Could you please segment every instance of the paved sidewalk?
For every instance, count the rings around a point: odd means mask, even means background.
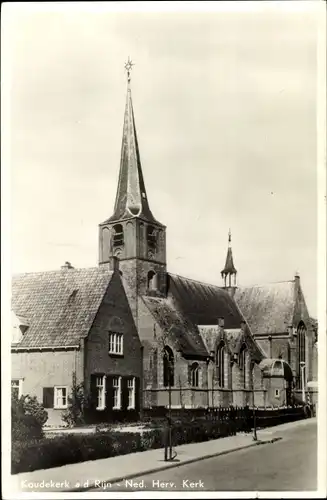
[[[184,444],[173,449],[178,454],[174,462],[164,462],[164,449],[157,449],[125,455],[67,465],[59,467],[12,475],[12,493],[19,492],[35,492],[84,491],[99,486],[101,482],[110,483],[118,482],[148,473],[166,469],[188,463],[258,445],[272,442],[272,436],[264,436],[258,431],[258,441],[254,442],[251,434],[242,434],[201,443]]]

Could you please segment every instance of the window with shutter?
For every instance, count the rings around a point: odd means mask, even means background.
[[[112,378],[113,384],[113,409],[121,409],[121,382],[122,378],[120,376],[116,376]]]
[[[54,387],[44,387],[43,390],[43,404],[44,408],[54,408]]]
[[[121,384],[121,407],[123,410],[127,410],[128,408],[128,378],[126,377],[122,377]]]
[[[96,380],[97,400],[97,410],[104,410],[106,405],[105,406],[105,401],[106,381],[106,376],[104,375],[98,375],[100,376],[96,376]]]
[[[91,375],[90,386],[90,403],[91,409],[95,410],[97,407],[97,401],[98,403],[97,396],[97,379],[98,375],[94,374]]]
[[[63,386],[59,387],[60,386],[56,386],[55,388],[54,386],[54,408],[59,409],[66,409],[68,406],[68,400],[67,395],[68,397],[68,392],[67,387]]]
[[[11,380],[11,393],[14,398],[19,399],[22,395],[22,389],[23,379],[15,379]]]
[[[135,407],[135,377],[130,377],[132,378],[127,379],[128,399],[128,409],[134,409]]]
[[[113,380],[113,376],[111,375],[107,375],[106,380],[106,407],[108,410],[112,410],[114,405],[114,399]]]

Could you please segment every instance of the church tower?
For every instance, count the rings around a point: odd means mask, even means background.
[[[237,271],[234,265],[233,260],[232,250],[231,243],[231,232],[229,229],[228,240],[228,247],[225,265],[224,269],[221,271],[221,275],[224,281],[224,288],[228,290],[229,293],[233,296],[235,292],[237,286],[236,279],[237,275]]]
[[[131,95],[130,72],[133,64],[129,59],[125,66],[127,73],[127,94],[123,130],[119,178],[113,215],[99,225],[99,265],[109,264],[114,256],[119,259],[119,267],[123,280],[132,311],[136,314],[138,296],[147,294],[157,296],[164,296],[166,292],[166,227],[154,218],[149,205],[142,170]]]

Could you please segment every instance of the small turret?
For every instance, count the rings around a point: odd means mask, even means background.
[[[224,281],[224,288],[228,288],[226,289],[231,290],[234,292],[237,285],[236,282],[237,271],[234,265],[233,260],[232,250],[231,243],[231,232],[229,229],[228,238],[228,248],[225,265],[223,270],[221,271],[221,275]],[[232,277],[233,279],[233,284],[232,281]]]

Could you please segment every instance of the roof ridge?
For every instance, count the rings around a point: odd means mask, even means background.
[[[100,269],[103,270],[105,269],[108,272],[114,272],[107,268],[100,266],[91,266],[93,267],[75,268],[76,267],[69,269],[56,269],[40,271],[35,271],[19,273],[13,273],[11,278],[26,276],[36,275],[61,273],[68,273],[70,274],[74,272],[79,272],[83,271]]]
[[[263,287],[276,284],[289,283],[295,283],[295,280],[284,280],[286,281],[282,281],[270,282],[261,284],[243,285],[245,286],[240,285],[236,288],[242,289],[246,288]]]
[[[222,291],[224,291],[223,287],[198,280],[192,279],[194,278],[190,278],[183,276],[182,276],[178,274],[170,273],[171,272],[167,273],[171,276],[173,276],[191,281],[204,285],[216,288]]]

